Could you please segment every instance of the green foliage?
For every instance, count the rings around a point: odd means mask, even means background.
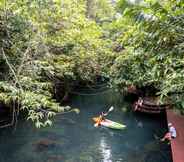
[[[112,40],[104,37],[105,30],[102,26],[104,21],[110,22],[114,17],[114,8],[109,1],[95,1],[90,8],[94,8],[90,11],[94,18],[88,18],[87,13],[89,9],[87,5],[87,1],[79,0],[50,0],[46,1],[12,0],[0,1],[0,47],[2,47],[0,50],[0,74],[0,101],[11,107],[15,102],[21,110],[27,111],[29,120],[35,122],[36,127],[46,126],[52,124],[50,118],[62,111],[72,111],[79,113],[79,109],[68,110],[53,99],[53,89],[55,82],[64,84],[64,91],[69,91],[74,83],[95,84],[98,77],[102,76],[108,77],[111,64],[116,56],[112,48]]]
[[[124,26],[124,31],[121,40],[126,48],[123,55],[118,57],[115,62],[114,66],[112,68],[112,73],[115,83],[121,87],[125,87],[129,85],[135,85],[139,87],[150,85],[154,85],[158,90],[158,94],[160,95],[161,99],[172,94],[171,98],[175,104],[182,103],[183,99],[183,92],[184,88],[183,79],[183,72],[184,49],[183,47],[184,41],[183,37],[184,33],[184,16],[183,18],[184,10],[184,6],[182,1],[175,1],[177,0],[159,2],[155,0],[144,1],[144,5],[137,5],[129,6],[124,13],[123,21],[120,23],[129,22],[128,28]]]

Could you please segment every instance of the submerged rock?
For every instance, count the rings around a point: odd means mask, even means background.
[[[58,144],[54,141],[49,139],[42,139],[34,143],[33,144],[35,151],[41,152],[46,150],[50,148],[51,147],[57,146],[55,145]]]

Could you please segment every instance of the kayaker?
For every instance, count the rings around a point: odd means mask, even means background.
[[[101,112],[100,116],[101,116],[102,121],[105,121],[105,116],[109,115],[107,114],[109,113]]]
[[[101,125],[101,122],[106,120],[105,117],[106,115],[107,117],[108,113],[101,112],[101,113],[98,118],[98,120],[95,124],[96,127]]]
[[[170,141],[175,138],[176,138],[177,135],[175,127],[171,124],[173,123],[169,123],[168,125],[169,129],[169,133],[168,131],[165,135],[161,140],[161,141],[165,141],[166,140]]]

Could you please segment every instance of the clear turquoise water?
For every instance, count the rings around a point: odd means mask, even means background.
[[[81,111],[79,115],[72,113],[64,115],[58,115],[54,121],[54,126],[40,129],[34,128],[30,122],[25,122],[24,120],[20,120],[16,130],[8,129],[4,129],[0,130],[0,162],[171,162],[170,150],[170,146],[159,142],[155,137],[158,136],[162,136],[166,130],[165,115],[157,116],[135,114],[129,111],[130,107],[116,92],[107,91],[106,92],[95,95],[82,96],[78,95],[74,97],[73,101],[71,102],[71,106],[79,108]],[[115,108],[115,110],[109,114],[108,118],[110,119],[127,125],[127,129],[118,131],[102,127],[98,128],[94,128],[91,118],[95,116],[100,112],[108,109],[112,104]]]

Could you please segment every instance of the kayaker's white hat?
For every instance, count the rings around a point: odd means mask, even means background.
[[[171,125],[172,127],[172,123],[168,123],[169,128]]]

